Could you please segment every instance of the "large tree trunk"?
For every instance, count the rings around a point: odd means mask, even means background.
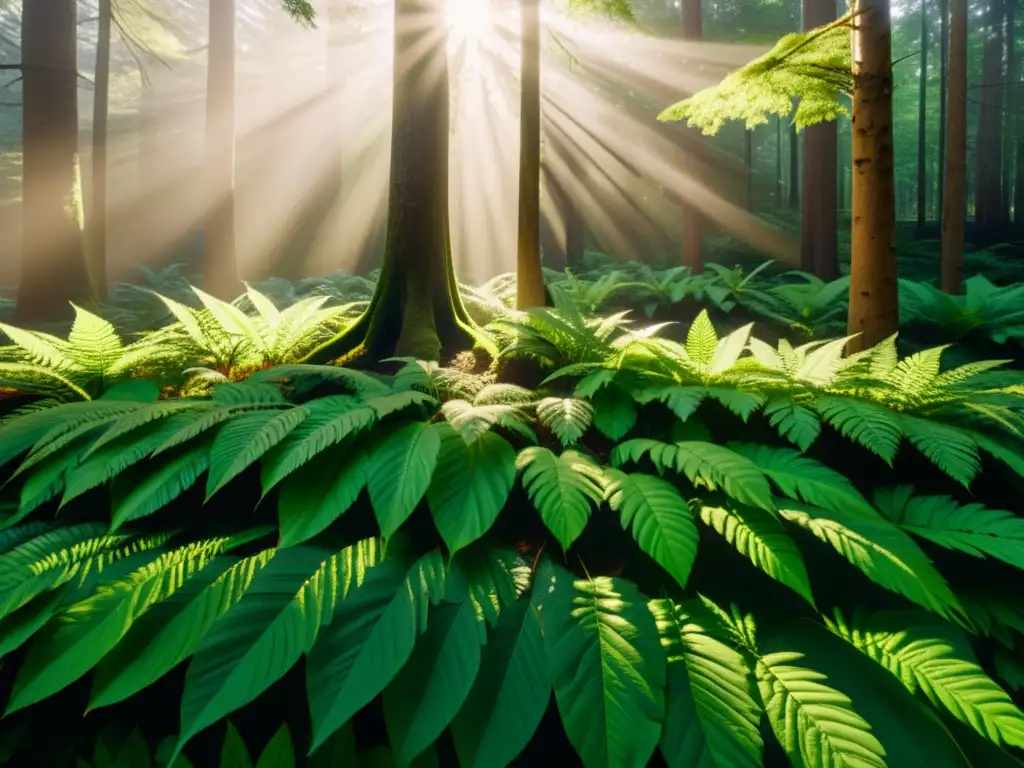
[[[98,0],[98,33],[94,83],[91,196],[88,232],[88,258],[90,277],[99,299],[104,301],[107,296],[106,256],[107,250],[108,129],[111,29],[111,0]]]
[[[235,144],[235,0],[209,0],[209,32],[205,164],[208,205],[205,219],[203,265],[203,287],[209,293],[224,300],[234,299],[243,290],[239,281],[235,240],[234,168]]]
[[[919,233],[923,231],[927,219],[926,120],[928,47],[928,36],[926,6],[926,0],[921,0],[920,18],[920,69],[919,84],[918,129],[917,177],[916,202],[917,226]]]
[[[450,113],[446,22],[443,0],[394,0],[395,18],[393,120],[392,124],[390,185],[386,243],[382,272],[369,308],[352,329],[325,343],[308,357],[308,362],[328,362],[348,353],[371,365],[390,356],[409,356],[434,361],[472,346],[474,327],[459,297],[451,256],[448,206]]]
[[[968,53],[967,38],[968,9],[967,0],[951,0],[950,11],[947,84],[948,88],[947,121],[947,148],[945,159],[942,223],[942,243],[940,288],[947,293],[954,294],[960,293],[963,275],[964,236],[967,202],[967,64]]]
[[[974,194],[976,223],[979,228],[997,226],[1001,223],[1002,100],[1003,64],[1003,0],[990,0],[986,16],[985,37],[981,86],[978,90],[979,110],[975,161]]]
[[[858,0],[855,4],[853,43],[853,167],[851,261],[851,278],[848,323],[848,334],[860,334],[850,342],[849,349],[855,352],[871,346],[898,332],[898,308],[897,265],[895,250],[895,216],[892,115],[891,31],[889,0]]]
[[[14,321],[26,326],[69,318],[73,313],[70,302],[87,305],[93,298],[82,242],[81,180],[78,159],[78,128],[76,42],[77,25],[75,0],[32,0],[23,5],[22,32],[23,117],[23,264]]]
[[[540,252],[540,162],[541,140],[540,57],[540,13],[539,0],[521,0],[521,102],[519,178],[516,306],[520,309],[542,306],[546,303]]]
[[[684,201],[681,205],[680,217],[682,233],[681,252],[682,265],[689,267],[693,273],[703,272],[703,234],[704,224],[698,210]],[[681,39],[689,41],[701,40],[702,35],[702,0],[681,0],[680,6],[681,14]]]
[[[827,121],[805,129],[804,143],[801,269],[826,280],[839,278],[837,230],[837,127],[836,121]],[[834,0],[803,0],[803,26],[806,31],[829,24],[836,19],[836,6]]]
[[[944,210],[945,169],[947,119],[947,79],[949,52],[949,13],[948,0],[939,0],[940,12],[940,60],[938,148],[937,208],[940,221]]]

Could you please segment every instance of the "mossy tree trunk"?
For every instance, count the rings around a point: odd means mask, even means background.
[[[235,169],[235,33],[236,19],[235,0],[209,0],[209,36],[207,81],[205,167],[208,204],[204,226],[203,285],[205,291],[224,300],[234,299],[243,290],[238,275],[235,233],[234,173]]]
[[[892,122],[891,26],[889,0],[858,0],[855,4],[853,43],[853,89],[852,142],[853,164],[852,198],[851,277],[848,322],[848,334],[859,334],[849,345],[851,351],[857,351],[878,343],[898,330],[898,295],[895,235],[894,164]]]
[[[23,265],[14,321],[27,325],[66,319],[74,314],[70,302],[89,304],[93,297],[84,251],[82,232],[81,185],[78,146],[77,65],[76,61],[77,25],[75,0],[33,0],[24,4],[22,22],[23,123]]]
[[[110,0],[98,0],[98,29],[96,59],[94,79],[91,198],[88,228],[88,264],[92,283],[100,300],[106,300],[107,288],[106,258],[107,250],[108,166],[108,118],[112,17]]]
[[[947,80],[948,84],[947,123],[946,129],[947,145],[945,157],[943,204],[941,228],[941,289],[950,294],[958,294],[961,289],[963,274],[964,235],[967,201],[967,105],[968,11],[967,0],[951,0],[950,7]]]
[[[306,361],[322,364],[352,353],[370,364],[395,355],[434,361],[473,345],[473,325],[459,297],[451,255],[448,206],[450,117],[446,21],[443,0],[395,0],[394,92],[389,203],[384,261],[377,288],[366,312],[352,328],[321,346]]]
[[[837,194],[838,144],[837,121],[827,121],[807,128],[804,132],[804,149],[801,242],[801,268],[825,280],[832,280],[839,277],[838,247]],[[836,6],[834,0],[803,0],[802,14],[804,30],[810,30],[827,25],[836,20]]]
[[[516,305],[518,309],[542,306],[546,303],[540,252],[540,168],[541,156],[540,29],[540,0],[521,0],[521,109],[520,134]]]
[[[703,272],[703,237],[704,223],[698,210],[684,201],[681,206],[680,219],[682,232],[681,255],[681,262],[695,273]],[[680,0],[681,39],[688,41],[699,41],[702,36],[702,0]]]

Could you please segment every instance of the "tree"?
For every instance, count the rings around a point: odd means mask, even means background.
[[[521,72],[520,101],[521,105],[520,136],[516,304],[519,309],[542,306],[546,303],[540,252],[540,168],[541,156],[540,37],[540,0],[521,0]]]
[[[939,85],[939,116],[938,139],[938,177],[937,189],[938,203],[937,208],[941,220],[944,208],[945,170],[945,157],[947,149],[947,139],[946,135],[947,121],[947,104],[948,98],[947,79],[949,52],[949,13],[948,0],[939,0],[940,14],[940,62]]]
[[[207,293],[229,301],[240,293],[235,242],[234,166],[235,150],[235,29],[236,21],[235,0],[209,0],[209,34],[207,83],[205,168],[208,203],[204,228],[203,284]]]
[[[98,299],[105,300],[107,292],[106,256],[107,252],[108,124],[112,18],[111,0],[98,0],[98,27],[94,87],[92,145],[91,207],[88,228],[88,247],[87,251],[89,270]]]
[[[891,28],[889,0],[856,0],[854,8],[854,28],[852,45],[853,79],[852,147],[853,151],[851,269],[848,334],[857,334],[848,347],[852,352],[874,345],[897,332],[899,322],[897,261],[895,251],[895,211],[892,118]]]
[[[81,181],[78,160],[78,124],[76,43],[77,21],[75,0],[33,0],[23,5],[22,30],[23,115],[23,265],[14,322],[30,324],[69,318],[72,314],[70,303],[89,304],[93,298],[82,241]]]
[[[703,271],[703,231],[704,225],[698,210],[684,201],[681,206],[680,217],[682,231],[681,256],[683,265],[689,267],[694,274]],[[683,40],[692,41],[700,40],[702,36],[702,0],[680,0],[681,36]]]
[[[918,233],[922,232],[926,221],[927,213],[926,127],[927,83],[928,61],[928,37],[926,0],[921,0],[920,17],[920,64],[918,110],[918,137],[916,209]]]
[[[967,197],[966,185],[967,179],[967,29],[968,12],[967,0],[951,0],[950,5],[947,82],[948,86],[945,166],[943,181],[943,204],[941,230],[941,288],[945,293],[954,294],[960,293],[963,275],[963,258]]]
[[[1003,23],[1004,19],[1003,0],[989,0],[985,17],[982,80],[978,98],[979,106],[977,134],[979,138],[975,155],[974,196],[975,222],[981,228],[998,226],[1001,222],[1002,204],[1002,147]]]
[[[825,280],[831,280],[839,277],[837,218],[837,128],[835,120],[809,126],[804,132],[804,156],[803,175],[801,268]],[[834,0],[803,0],[803,27],[806,32],[826,25],[836,20],[836,8]]]
[[[386,243],[382,271],[368,309],[351,328],[322,345],[308,357],[310,362],[328,362],[348,353],[373,363],[395,355],[434,360],[470,346],[478,336],[458,293],[451,256],[448,205],[449,125],[449,90],[446,25],[443,0],[394,0],[394,84],[390,182]]]

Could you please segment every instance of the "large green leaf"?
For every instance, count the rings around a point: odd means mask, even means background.
[[[383,537],[390,538],[412,513],[427,491],[437,465],[441,444],[440,430],[434,425],[415,422],[400,426],[389,432],[372,448],[367,469],[369,494]]]
[[[452,428],[445,425],[440,431],[442,439],[437,468],[427,492],[427,499],[437,528],[452,554],[482,537],[496,521],[507,500],[515,481],[516,471],[516,453],[504,438],[492,432],[485,432],[468,445],[461,435]]]
[[[210,449],[213,440],[201,439],[197,443],[184,446],[127,474],[118,476],[113,489],[112,530],[116,530],[128,522],[153,514],[188,490],[209,467]]]
[[[759,730],[761,710],[753,680],[753,672],[742,655],[715,637],[688,612],[686,606],[660,599],[651,604],[668,662],[667,713],[660,748],[670,768],[760,768],[763,744]]]
[[[257,411],[236,416],[218,432],[212,447],[209,473],[207,479],[206,494],[207,500],[269,451],[279,444],[309,416],[309,409],[303,406],[281,411]]]
[[[295,754],[290,732],[285,722],[279,729],[264,748],[256,764],[256,768],[295,768]]]
[[[539,581],[537,588],[544,595],[541,610],[545,641],[558,707],[569,739],[586,768],[644,768],[658,745],[665,714],[666,664],[654,620],[637,588],[626,580],[602,577],[588,580],[575,580],[571,573],[552,565],[553,585]]]
[[[355,503],[367,481],[367,456],[360,448],[352,446],[340,447],[335,446],[320,454],[287,478],[282,485],[278,502],[278,511],[281,537],[279,546],[286,547],[302,543],[323,531]]]
[[[473,686],[481,661],[481,645],[484,639],[482,623],[477,620],[472,602],[466,600],[460,603],[441,602],[431,613],[428,627],[405,665],[384,691],[383,699],[385,720],[396,766],[405,766],[434,743],[458,712]]]
[[[329,624],[322,630],[307,657],[307,686],[313,730],[313,750],[317,748],[357,712],[381,693],[408,660],[418,637],[425,628],[429,603],[439,601],[444,592],[444,568],[440,553],[434,551],[410,567],[406,558],[390,554],[383,562],[367,571],[362,583],[352,589],[336,606]]]
[[[684,588],[696,557],[699,537],[688,505],[673,485],[659,478],[638,473],[629,474],[613,470],[611,482],[606,491],[611,507],[621,515],[623,527],[631,530],[640,548],[666,570]]]
[[[566,451],[560,457],[544,447],[531,447],[521,451],[517,458],[517,467],[522,471],[522,482],[533,504],[548,528],[564,549],[568,549],[586,527],[591,511],[591,504],[601,503],[604,491],[601,484],[600,471],[587,457],[574,451]]]
[[[600,432],[611,440],[616,441],[620,440],[633,428],[637,420],[637,411],[634,399],[621,388],[615,385],[602,388],[591,396],[591,401],[594,411],[594,424]]]
[[[559,398],[549,397],[537,402],[536,408],[538,419],[546,427],[558,438],[564,448],[577,443],[589,427],[594,417],[594,409],[590,403],[584,400],[572,398]]]
[[[450,727],[460,763],[464,768],[503,768],[511,763],[532,739],[549,703],[551,692],[551,682],[537,607],[524,597],[502,612],[497,623],[488,636],[477,677],[467,698]]]

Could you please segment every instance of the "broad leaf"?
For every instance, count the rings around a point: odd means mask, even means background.
[[[412,513],[426,493],[437,465],[441,444],[440,431],[433,425],[416,422],[401,426],[386,434],[381,441],[372,447],[367,468],[369,493],[383,538],[390,538]]]

